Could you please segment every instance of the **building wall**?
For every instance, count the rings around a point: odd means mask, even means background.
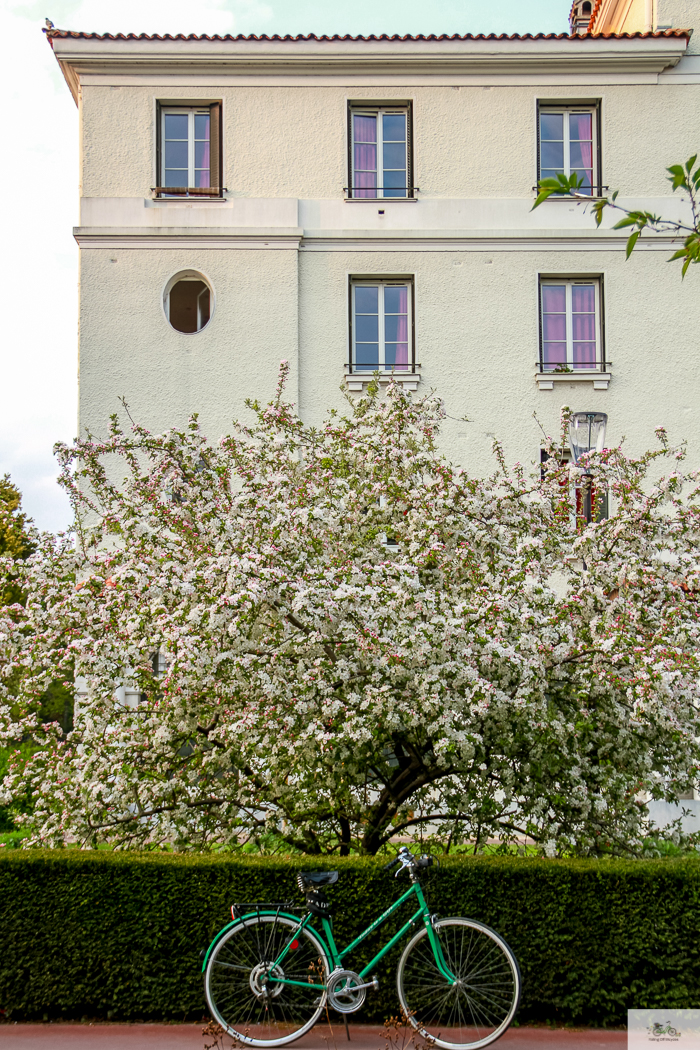
[[[422,367],[421,390],[435,389],[444,400],[449,419],[445,422],[443,446],[448,455],[480,475],[494,467],[491,449],[494,435],[503,442],[509,461],[535,462],[542,435],[538,420],[549,434],[557,434],[561,408],[565,403],[577,410],[593,408],[609,414],[609,441],[614,443],[625,437],[630,452],[640,452],[654,442],[653,431],[659,423],[668,427],[673,440],[687,438],[696,463],[700,463],[700,365],[696,334],[700,325],[700,296],[658,252],[637,253],[626,264],[623,253],[594,251],[490,251],[301,253],[300,261],[300,379],[302,415],[311,422],[319,422],[328,407],[342,408],[341,377],[347,354],[348,308],[348,274],[415,274],[416,356]],[[593,390],[588,382],[557,382],[553,391],[538,391],[533,379],[538,351],[537,286],[539,273],[604,276],[606,345],[614,377],[607,391]]]
[[[83,197],[148,198],[155,182],[155,123],[158,98],[223,99],[224,184],[231,197],[329,199],[341,200],[348,180],[347,99],[411,99],[414,107],[415,177],[420,199],[531,199],[536,177],[536,100],[601,99],[603,111],[603,182],[631,196],[666,195],[665,167],[697,150],[697,117],[700,112],[700,84],[677,83],[669,76],[661,84],[562,83],[555,85],[439,85],[428,87],[406,82],[389,87],[290,86],[175,88],[86,86],[83,90]]]
[[[698,0],[599,0],[594,5],[594,20],[592,31],[596,33],[628,33],[643,32],[648,29],[685,28],[694,28],[698,21]],[[700,54],[700,34],[696,33],[691,38],[687,54]]]
[[[656,23],[659,27],[674,26],[686,28],[695,27],[695,32],[691,38],[688,50],[689,54],[700,54],[700,23],[697,0],[655,0]]]
[[[85,76],[80,91],[82,151],[81,247],[80,428],[101,434],[124,394],[134,416],[155,431],[180,424],[197,411],[209,437],[216,440],[243,412],[246,397],[271,397],[281,358],[292,362],[289,394],[306,420],[317,424],[330,407],[342,409],[348,346],[348,275],[414,276],[416,357],[421,367],[419,394],[434,389],[445,401],[444,451],[478,474],[492,469],[492,438],[501,438],[510,461],[536,462],[543,429],[556,433],[562,405],[608,412],[610,443],[626,437],[631,452],[649,446],[656,424],[667,425],[674,439],[688,438],[692,464],[700,468],[700,383],[696,348],[700,303],[693,272],[682,283],[679,267],[666,265],[670,244],[642,246],[626,263],[624,234],[613,234],[609,215],[598,232],[584,204],[554,199],[533,212],[537,146],[536,100],[601,100],[603,180],[627,204],[680,215],[678,197],[671,194],[664,169],[699,149],[700,71],[693,56],[657,75],[618,67],[586,76],[579,69],[540,76],[530,71],[469,76],[379,75],[351,78],[299,75],[222,78],[194,74],[122,75],[116,63],[103,73]],[[557,380],[550,391],[540,389],[535,379],[539,349],[538,276],[603,276],[606,356],[612,363],[609,389],[594,389],[592,381]],[[153,201],[157,100],[223,100],[224,201]],[[417,202],[347,202],[347,100],[412,100]],[[200,270],[211,283],[217,304],[210,325],[194,336],[171,329],[163,312],[163,287],[180,270]],[[672,0],[683,18],[685,0]]]
[[[658,251],[637,253],[626,263],[621,253],[606,251],[310,251],[161,250],[94,249],[82,251],[81,344],[81,427],[103,435],[111,412],[120,410],[118,398],[125,395],[134,416],[156,431],[184,423],[192,412],[199,412],[206,433],[214,441],[229,428],[232,419],[245,414],[244,399],[271,397],[281,358],[292,362],[289,393],[308,422],[319,423],[329,408],[344,408],[342,386],[348,346],[348,275],[413,275],[415,280],[416,356],[422,367],[421,391],[435,390],[443,397],[449,417],[444,428],[445,453],[480,474],[492,468],[491,445],[494,435],[503,441],[510,460],[535,461],[543,428],[556,434],[561,405],[607,411],[612,442],[626,437],[630,451],[639,452],[651,442],[655,425],[666,424],[674,439],[687,438],[695,460],[700,462],[700,367],[696,334],[700,327],[700,298]],[[558,382],[553,391],[538,391],[533,378],[538,351],[537,281],[540,274],[604,275],[605,336],[614,379],[606,391],[593,391],[588,383]],[[199,269],[210,279],[217,302],[208,328],[194,336],[177,333],[168,324],[161,305],[164,286],[172,273],[189,268]]]
[[[122,411],[118,398],[124,395],[134,418],[156,432],[185,423],[192,413],[198,412],[206,435],[214,441],[230,430],[231,419],[245,415],[245,398],[263,397],[273,391],[281,358],[291,361],[290,387],[295,401],[298,378],[298,303],[297,252],[287,250],[269,251],[92,249],[81,251],[81,280],[80,427],[104,436],[111,413]],[[183,334],[172,329],[163,311],[163,291],[169,278],[179,270],[198,269],[210,280],[216,299],[212,320],[201,333]]]

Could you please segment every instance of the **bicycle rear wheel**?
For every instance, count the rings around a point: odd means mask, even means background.
[[[204,977],[206,1001],[213,1017],[229,1035],[248,1046],[261,1047],[283,1046],[299,1038],[313,1026],[325,1007],[329,964],[322,942],[308,927],[295,933],[298,923],[284,916],[258,915],[240,921],[227,932],[215,946],[208,961]],[[272,965],[291,940],[291,947],[281,964],[271,970]],[[290,980],[301,983],[288,984]]]
[[[447,966],[457,980],[450,983],[438,969],[427,930],[419,931],[407,945],[398,964],[397,979],[399,1000],[410,1022],[422,1037],[447,1050],[477,1050],[494,1042],[505,1032],[516,1014],[520,999],[521,981],[517,960],[503,938],[487,926],[475,921],[456,917],[439,920],[433,925]]]

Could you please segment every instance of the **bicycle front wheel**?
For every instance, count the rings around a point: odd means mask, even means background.
[[[242,920],[228,931],[215,946],[208,961],[204,977],[206,1001],[213,1017],[231,1037],[246,1045],[256,1047],[274,1047],[286,1045],[301,1037],[313,1026],[325,1007],[329,965],[324,945],[311,929],[297,930],[298,923],[288,917],[271,914],[253,916]],[[274,965],[287,944],[290,949],[280,964]]]
[[[427,930],[420,930],[408,944],[399,961],[397,972],[398,997],[409,1021],[422,1037],[447,1050],[477,1049],[493,1043],[506,1031],[515,1016],[520,1001],[521,981],[517,960],[503,938],[487,926],[475,921],[456,917],[435,921],[434,928],[447,968],[456,977],[454,982],[448,981],[438,968]]]

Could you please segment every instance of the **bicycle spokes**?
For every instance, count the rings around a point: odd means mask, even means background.
[[[454,982],[448,982],[438,968],[430,941],[425,930],[418,934],[407,947],[399,965],[399,995],[404,1009],[421,1034],[448,1047],[471,1047],[486,1046],[501,1034],[513,1018],[518,1005],[520,984],[517,964],[505,942],[486,926],[463,919],[449,919],[436,923],[436,929],[447,968],[456,976]]]
[[[215,947],[207,967],[205,986],[208,1003],[214,1015],[227,1031],[249,1045],[259,1046],[278,1045],[298,1037],[314,1023],[325,1005],[325,983],[328,972],[328,964],[322,947],[314,935],[307,930],[295,931],[294,921],[283,917],[259,915],[232,928]],[[288,947],[282,961],[277,961]]]

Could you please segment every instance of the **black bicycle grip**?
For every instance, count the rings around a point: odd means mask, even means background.
[[[401,862],[398,857],[393,858],[393,859],[383,866],[383,870],[388,871]]]

